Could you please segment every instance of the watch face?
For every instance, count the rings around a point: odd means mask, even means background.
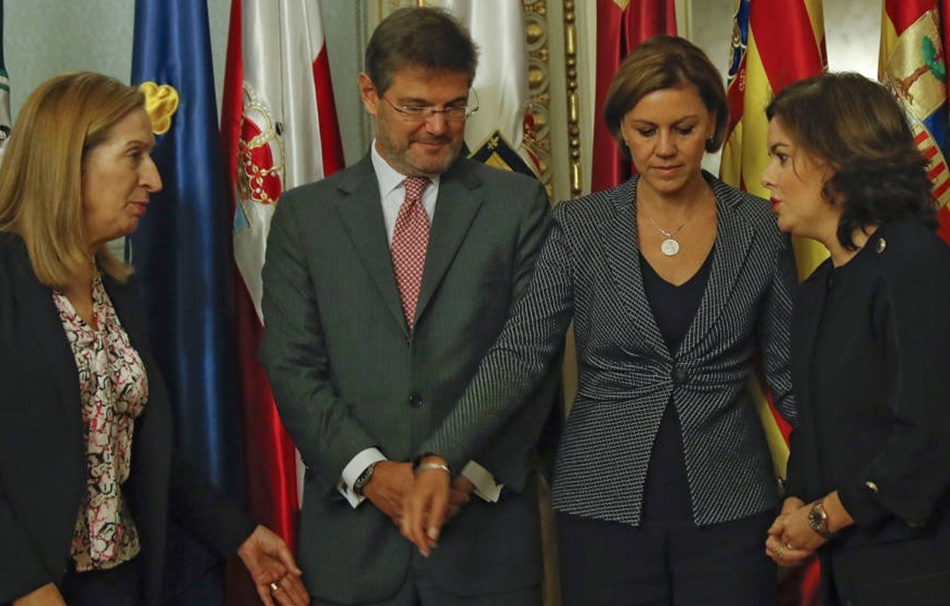
[[[810,526],[820,533],[826,532],[827,516],[820,503],[816,503],[810,510],[808,515]]]

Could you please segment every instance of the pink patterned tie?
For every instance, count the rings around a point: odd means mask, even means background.
[[[407,177],[404,182],[406,194],[405,199],[397,215],[391,247],[392,260],[396,278],[408,327],[412,331],[418,297],[421,284],[429,235],[429,219],[421,200],[423,192],[431,180],[425,177]]]

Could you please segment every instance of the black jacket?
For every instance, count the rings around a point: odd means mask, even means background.
[[[51,582],[58,582],[66,571],[72,536],[87,475],[77,368],[49,288],[37,281],[21,238],[0,233],[0,604],[17,598]],[[169,517],[221,554],[234,551],[256,526],[210,484],[172,454],[172,420],[168,396],[148,343],[132,280],[124,285],[104,275],[103,280],[118,317],[146,366],[150,394],[143,414],[135,421],[131,473],[123,489],[140,534],[144,603],[157,605],[160,601]]]
[[[800,413],[799,427],[791,434],[791,453],[788,468],[788,493],[809,502],[836,489],[855,523],[822,548],[827,584],[834,582],[843,603],[850,599],[856,604],[943,604],[950,592],[950,518],[950,379],[946,370],[950,352],[950,247],[917,222],[899,222],[880,227],[859,253],[843,266],[834,269],[828,260],[799,289],[792,326],[792,377]]]

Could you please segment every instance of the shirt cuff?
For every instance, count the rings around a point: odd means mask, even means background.
[[[504,484],[496,483],[493,475],[486,469],[475,461],[469,461],[462,470],[461,474],[471,481],[475,487],[474,494],[485,501],[494,503],[498,501]]]
[[[380,450],[374,447],[370,447],[362,451],[352,458],[343,470],[341,477],[337,484],[337,489],[344,498],[350,503],[351,507],[356,508],[366,498],[356,494],[352,488],[355,482],[363,472],[371,465],[380,461],[387,460]]]

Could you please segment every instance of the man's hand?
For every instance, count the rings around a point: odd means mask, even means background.
[[[470,500],[471,496],[475,489],[475,486],[466,476],[460,475],[453,480],[450,488],[449,501],[446,516],[446,522],[452,520],[459,514],[461,510]]]
[[[262,602],[268,606],[275,606],[275,601],[284,606],[306,606],[309,602],[309,595],[300,578],[302,573],[296,565],[293,556],[282,539],[264,526],[258,525],[254,531],[238,549],[238,554],[251,575],[253,579]]]
[[[12,602],[12,606],[67,606],[65,601],[55,584],[49,583]]]
[[[383,460],[376,464],[372,477],[363,489],[363,495],[392,520],[394,524],[399,525],[402,514],[403,500],[413,483],[412,463]]]
[[[440,530],[445,521],[450,491],[450,474],[443,469],[435,468],[426,468],[426,464],[447,465],[444,460],[435,456],[430,456],[423,459],[417,471],[412,487],[403,502],[403,514],[401,528],[402,535],[416,545],[424,556],[428,556],[432,547],[436,546]]]

